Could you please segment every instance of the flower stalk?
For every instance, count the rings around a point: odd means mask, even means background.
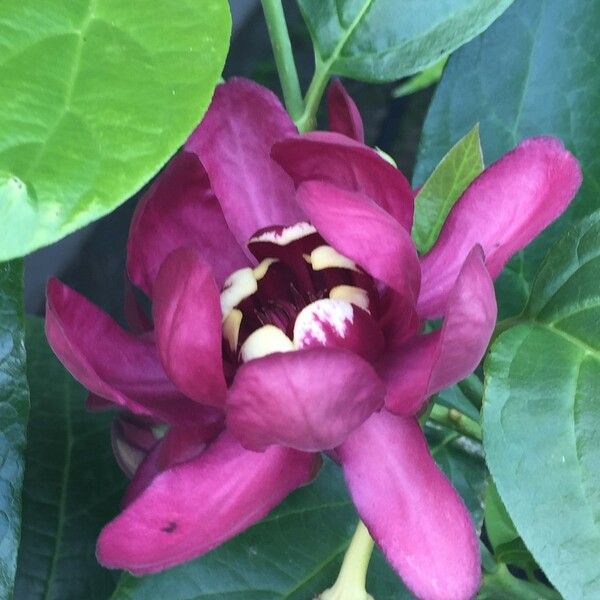
[[[373,540],[363,522],[360,520],[347,550],[337,579],[333,587],[322,593],[317,599],[321,600],[375,600],[365,591],[366,577],[369,563],[374,545]]]
[[[434,404],[429,415],[430,420],[450,428],[461,434],[480,442],[482,441],[482,433],[481,426],[474,420],[461,413],[455,409],[445,407],[438,404]]]
[[[286,21],[281,0],[261,0],[267,26],[286,107],[288,112],[295,122],[304,112],[304,105],[297,71],[294,59]]]

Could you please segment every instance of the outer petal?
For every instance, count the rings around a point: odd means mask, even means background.
[[[373,537],[407,586],[420,598],[431,600],[468,600],[476,594],[480,578],[480,564],[478,540],[469,514],[461,499],[431,457],[423,435],[416,420],[408,417],[397,417],[383,411],[372,416],[363,426],[356,430],[338,450],[348,487],[358,511]]]
[[[346,190],[359,192],[379,205],[392,216],[409,232],[412,226],[413,212],[413,192],[408,182],[402,173],[369,147],[358,143],[343,135],[331,132],[312,132],[284,140],[274,145],[272,155],[293,178],[296,186],[307,180],[317,180],[331,183]]]
[[[155,322],[157,347],[164,367],[172,381],[189,397],[204,404],[219,406],[224,404],[227,389],[223,371],[221,325],[222,318],[218,290],[209,267],[204,264],[195,250],[181,247],[169,255],[160,268],[154,287],[153,317]]]
[[[386,355],[382,360],[378,369],[388,388],[386,407],[391,411],[403,414],[415,414],[430,395],[462,379],[474,370],[484,354],[494,329],[497,311],[493,284],[484,263],[484,258],[480,247],[475,247],[468,256],[448,298],[445,318],[441,329],[426,335],[416,337],[403,347]]]
[[[152,335],[136,336],[124,331],[107,315],[79,294],[53,278],[47,285],[46,335],[53,351],[75,378],[94,394],[125,408],[136,414],[147,415],[167,423],[186,423],[201,416],[205,409],[182,395],[167,377],[160,363]]]
[[[214,191],[218,198],[230,228],[240,243],[245,243],[256,230],[273,225],[291,225],[304,219],[294,201],[293,184],[287,175],[269,156],[273,142],[297,132],[295,126],[275,95],[265,88],[249,80],[234,78],[228,82],[217,87],[211,106],[200,124],[186,143],[186,149],[195,152],[201,160],[207,171]]]
[[[358,193],[348,191],[325,182],[307,181],[300,186],[297,193],[298,202],[324,239],[343,255],[350,258],[372,275],[400,293],[411,305],[415,304],[419,292],[420,276],[420,268],[416,250],[408,232],[386,212],[366,197]]]
[[[347,136],[361,143],[364,143],[364,130],[362,120],[357,107],[353,100],[347,92],[339,79],[334,79],[329,87],[327,95],[328,119],[330,130]]]
[[[581,170],[576,160],[556,138],[540,137],[526,140],[486,170],[472,183],[452,210],[434,247],[422,260],[422,283],[419,301],[419,313],[428,318],[439,316],[461,265],[473,246],[479,243],[483,248],[488,269],[494,278],[498,275],[509,258],[526,245],[565,210],[581,184]]]
[[[248,264],[248,260],[229,229],[218,202],[213,193],[205,171],[197,157],[190,152],[180,152],[170,162],[138,205],[131,224],[128,245],[127,269],[130,279],[148,295],[152,296],[153,284],[161,264],[170,252],[182,246],[195,247],[206,262],[210,265],[219,284],[233,271]]]
[[[261,454],[244,450],[228,433],[224,433],[206,451],[196,458],[160,473],[136,500],[129,505],[121,514],[104,528],[98,540],[97,551],[98,560],[107,567],[127,569],[137,575],[154,572],[188,560],[206,552],[242,531],[263,517],[291,491],[311,479],[315,466],[315,456],[276,446]]]
[[[293,352],[272,354],[249,362],[240,367],[228,396],[227,427],[246,448],[261,450],[273,444],[278,444],[306,451],[314,451],[333,448],[342,442],[350,431],[356,428],[374,411],[381,407],[385,389],[370,365],[350,351],[330,348],[314,348]]]

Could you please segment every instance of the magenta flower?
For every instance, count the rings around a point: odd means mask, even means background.
[[[292,490],[308,482],[319,467],[319,451],[329,451],[340,463],[357,510],[392,565],[418,597],[466,600],[476,592],[480,576],[478,540],[465,505],[431,457],[416,417],[433,393],[467,376],[481,360],[495,326],[496,306],[492,281],[512,254],[524,246],[565,209],[581,183],[578,164],[555,138],[528,139],[476,178],[453,209],[434,248],[420,259],[410,238],[414,194],[403,175],[363,143],[360,115],[339,83],[329,93],[330,131],[300,135],[274,95],[255,83],[237,79],[220,86],[204,120],[139,204],[129,233],[128,278],[152,300],[152,330],[129,334],[77,293],[53,279],[49,284],[46,328],[49,341],[64,365],[91,391],[93,408],[114,404],[128,412],[117,424],[114,437],[117,456],[133,477],[120,514],[101,531],[97,552],[100,563],[141,574],[157,571],[202,554],[256,522]],[[423,334],[424,319],[444,317],[441,329]],[[135,311],[140,330],[146,328],[144,314]],[[162,438],[157,423],[170,425]]]

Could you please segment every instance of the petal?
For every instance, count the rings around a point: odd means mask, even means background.
[[[202,415],[204,409],[181,394],[167,377],[161,365],[152,335],[135,336],[121,329],[110,317],[79,294],[56,279],[50,279],[47,289],[46,335],[53,350],[61,362],[78,381],[94,394],[125,408],[136,414],[147,415],[167,423],[185,423]]]
[[[556,138],[540,137],[526,140],[487,169],[469,186],[446,220],[436,244],[422,260],[422,281],[419,312],[423,317],[431,318],[440,316],[453,283],[466,256],[476,243],[483,247],[489,272],[495,278],[512,255],[525,246],[562,213],[575,195],[581,183],[581,170],[576,160]]]
[[[448,297],[445,317],[441,329],[425,335],[416,337],[403,347],[386,355],[378,367],[379,373],[387,384],[386,407],[391,411],[403,414],[415,414],[432,394],[464,378],[475,369],[485,352],[494,329],[497,312],[493,283],[485,265],[481,248],[477,246],[469,254]]]
[[[316,180],[331,183],[346,190],[363,194],[390,214],[409,232],[412,226],[413,212],[413,192],[408,182],[402,173],[366,145],[358,143],[343,135],[331,132],[312,132],[298,136],[294,136],[277,143],[273,146],[272,155],[293,179],[297,187],[306,180]]]
[[[383,411],[374,415],[350,436],[338,450],[348,487],[361,518],[393,567],[416,596],[430,600],[469,600],[476,593],[480,578],[480,564],[478,540],[469,514],[463,502],[431,457],[423,435],[416,420],[409,417],[397,417]]]
[[[385,390],[375,372],[367,362],[350,351],[330,348],[313,348],[294,352],[272,354],[246,363],[239,368],[227,401],[227,427],[246,448],[261,451],[274,443],[306,451],[314,451],[333,448],[342,442],[350,431],[357,427],[375,410],[380,408]]]
[[[362,120],[357,107],[353,100],[347,92],[339,79],[334,79],[329,87],[327,95],[327,99],[329,130],[345,135],[361,143],[364,143],[364,130]]]
[[[126,491],[121,503],[124,508],[133,502],[150,484],[158,474],[176,465],[187,461],[199,456],[223,429],[223,418],[219,418],[188,426],[179,426],[170,428],[162,439],[150,451],[136,470],[135,474]]]
[[[157,475],[146,489],[125,510],[103,529],[98,540],[97,555],[99,562],[108,567],[126,569],[137,575],[159,571],[203,554],[239,533],[263,517],[291,491],[310,480],[315,470],[315,456],[288,449],[275,447],[263,453],[256,453],[245,450],[227,433],[223,433],[210,447],[197,458],[175,466]]]
[[[166,258],[156,278],[152,310],[156,331],[156,343],[162,363],[171,380],[189,397],[204,404],[220,407],[224,404],[227,389],[223,370],[222,357],[221,310],[218,290],[210,269],[200,258],[195,249],[181,248],[174,251]]]
[[[373,361],[380,355],[384,348],[384,340],[381,331],[374,320],[368,312],[344,300],[336,299],[320,299],[310,304],[300,311],[295,320],[293,334],[295,347],[301,349],[313,347],[329,347],[342,348],[354,352],[369,362]]]
[[[397,291],[412,305],[416,303],[420,281],[420,268],[416,250],[408,232],[386,212],[363,195],[345,190],[328,183],[313,181],[307,181],[300,186],[297,193],[298,202],[324,239],[343,255],[351,259],[373,276]]]
[[[135,289],[126,274],[124,280],[124,312],[127,325],[133,333],[140,334],[153,330],[154,326],[144,310],[136,295]]]
[[[130,228],[127,250],[127,271],[132,282],[151,297],[154,281],[162,263],[169,253],[175,249],[184,246],[196,248],[205,261],[210,265],[219,284],[233,271],[248,264],[248,260],[229,229],[218,202],[213,193],[205,171],[197,157],[190,152],[180,152],[170,162],[137,206]]]
[[[186,142],[186,149],[197,154],[208,173],[214,192],[218,198],[229,226],[239,242],[243,245],[257,229],[273,225],[291,225],[304,219],[294,201],[293,183],[285,173],[270,157],[270,150],[273,142],[297,132],[294,124],[275,95],[265,88],[249,80],[235,78],[217,87],[210,107],[201,123]]]

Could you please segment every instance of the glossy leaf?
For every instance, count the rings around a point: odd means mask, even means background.
[[[14,261],[0,265],[0,598],[11,598],[17,562],[17,553],[21,531],[21,497],[24,467],[27,421],[29,410],[29,396],[26,375],[26,366],[24,340],[25,332],[23,308],[23,268],[22,261]]]
[[[218,598],[224,600],[306,600],[330,587],[335,579],[358,518],[346,491],[340,469],[327,460],[315,482],[293,494],[264,520],[238,537],[203,557],[162,573],[142,578],[124,574],[111,600],[152,600],[158,597],[167,597],[171,600],[188,600],[192,598]],[[474,518],[480,523],[485,476],[481,451],[462,440],[447,441],[448,430],[431,430],[432,451],[441,466],[452,477],[467,503],[475,512]],[[368,574],[367,589],[378,600],[400,600],[413,598],[387,564],[380,552],[376,550]]]
[[[483,418],[486,458],[499,493],[521,537],[552,583],[567,598],[600,598],[600,460],[600,404],[600,297],[597,290],[600,277],[600,213],[596,213],[568,232],[552,249],[535,280],[525,315],[526,321],[502,334],[494,344],[485,365],[486,387]]]
[[[116,574],[100,567],[95,559],[95,540],[103,524],[117,512],[124,481],[112,455],[109,428],[111,416],[105,413],[87,413],[84,408],[85,390],[71,378],[54,356],[46,341],[41,320],[32,318],[27,325],[28,374],[31,394],[31,416],[29,424],[23,502],[23,532],[19,551],[15,600],[105,600],[114,588]]]
[[[412,236],[419,253],[426,253],[432,248],[451,209],[471,182],[483,171],[484,167],[479,131],[479,126],[475,125],[470,131],[449,150],[420,189],[415,199],[415,211]]]
[[[472,38],[485,29],[510,5],[513,0],[453,0],[446,2],[434,0],[320,0],[297,0],[313,40],[319,61],[332,73],[366,81],[389,81],[413,74],[428,67]]]
[[[20,256],[56,240],[109,212],[138,190],[178,148],[203,115],[222,70],[229,41],[230,17],[226,0],[181,1],[177,0],[143,0],[133,3],[116,0],[71,0],[57,4],[54,0],[4,0],[0,5],[0,173],[0,260]]]
[[[519,313],[525,305],[528,295],[527,282],[531,282],[540,263],[550,246],[567,226],[600,207],[600,163],[598,159],[598,140],[600,136],[600,72],[597,67],[597,58],[600,54],[600,3],[583,0],[518,0],[482,35],[453,54],[448,62],[426,119],[414,180],[416,186],[423,182],[448,149],[476,123],[480,122],[483,151],[487,163],[493,162],[525,137],[550,134],[560,137],[582,164],[584,175],[583,187],[567,213],[530,245],[522,255],[513,259],[497,283],[500,305],[500,318]]]

